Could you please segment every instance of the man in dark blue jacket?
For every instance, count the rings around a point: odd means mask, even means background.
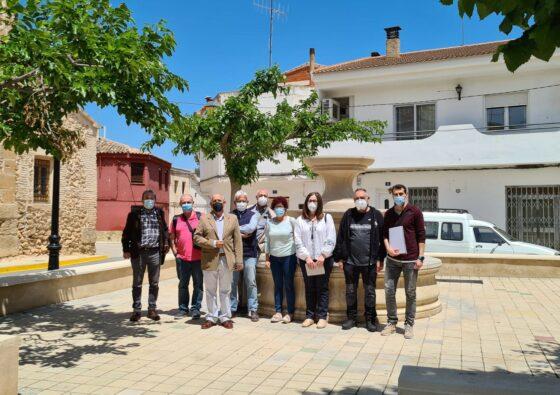
[[[235,204],[235,209],[231,212],[238,217],[243,244],[243,280],[246,287],[247,298],[248,315],[252,322],[256,322],[260,319],[257,312],[258,308],[258,295],[256,279],[256,269],[258,253],[258,243],[256,234],[259,215],[252,210],[248,208],[248,195],[241,190],[236,192],[234,196]],[[232,317],[236,313],[239,301],[238,294],[238,288],[240,272],[234,270],[230,297],[231,303],[231,309]]]
[[[376,298],[375,289],[377,273],[383,269],[383,263],[386,256],[386,250],[383,241],[383,216],[380,211],[369,205],[369,196],[364,188],[355,189],[354,198],[355,208],[348,209],[343,216],[339,228],[336,246],[334,252],[334,260],[343,265],[346,287],[347,319],[342,326],[343,331],[356,327],[357,305],[357,291],[360,274],[365,292],[364,296],[366,327],[368,331],[373,332],[377,330],[377,314],[375,306]]]

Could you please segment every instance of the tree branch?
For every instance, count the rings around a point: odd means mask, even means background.
[[[27,73],[24,74],[7,80],[0,83],[0,90],[4,88],[9,87],[20,82],[25,80],[38,74],[39,70],[40,69],[36,68]]]
[[[73,66],[78,67],[102,67],[99,65],[93,65],[84,63],[81,61],[77,61],[69,54],[67,54],[67,58]]]

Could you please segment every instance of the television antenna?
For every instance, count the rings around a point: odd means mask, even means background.
[[[254,0],[253,4],[254,6],[263,10],[268,14],[269,20],[269,67],[273,66],[272,65],[272,59],[273,37],[273,32],[274,18],[287,17],[287,13],[288,11],[279,4],[275,5],[275,0],[259,0],[258,2]]]

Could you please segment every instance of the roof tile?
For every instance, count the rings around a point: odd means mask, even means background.
[[[494,53],[500,45],[507,43],[507,41],[501,41],[497,42],[493,42],[462,46],[402,53],[399,57],[394,57],[380,56],[363,58],[323,67],[315,71],[315,74],[355,70],[404,64],[418,63],[476,56],[486,55]]]

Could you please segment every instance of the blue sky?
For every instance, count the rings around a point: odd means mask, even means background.
[[[397,25],[401,26],[401,52],[460,45],[462,41],[461,24],[456,5],[443,7],[438,0],[381,1],[367,0],[274,0],[287,12],[287,16],[276,21],[274,27],[273,62],[286,70],[306,62],[310,46],[316,48],[317,62],[325,65],[367,56],[373,51],[385,53],[385,27]],[[253,5],[260,0],[126,0],[138,25],[151,24],[163,19],[176,36],[177,44],[176,53],[166,61],[171,70],[189,81],[190,90],[182,94],[172,93],[169,98],[178,102],[185,113],[192,113],[198,109],[206,96],[212,96],[218,92],[237,89],[251,78],[255,71],[268,66],[268,17],[263,10]],[[106,126],[107,138],[137,147],[150,137],[138,125],[129,125],[111,108],[100,109],[90,104],[85,110],[99,123]],[[464,20],[464,44],[505,39],[506,36],[498,31],[499,17],[492,16],[481,22],[476,18]],[[195,167],[193,157],[181,155],[172,156],[173,143],[167,143],[152,152],[156,155],[169,161],[176,167],[191,169]]]

